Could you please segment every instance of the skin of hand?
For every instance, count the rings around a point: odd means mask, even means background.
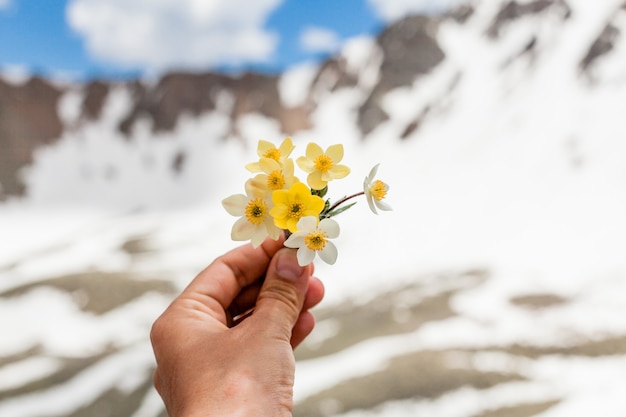
[[[197,276],[154,323],[150,334],[157,365],[154,375],[154,383],[165,404],[170,417],[251,416],[292,416],[295,367],[293,350],[313,329],[316,320],[308,310],[321,301],[324,291],[321,281],[313,277],[313,265],[302,267],[298,266],[295,249],[283,248],[284,237],[276,241],[268,239],[256,250],[250,245],[239,247],[218,258]],[[235,325],[233,318],[252,309],[253,313]]]

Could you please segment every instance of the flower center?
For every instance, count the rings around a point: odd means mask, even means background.
[[[370,188],[370,192],[373,197],[376,201],[379,201],[386,197],[387,191],[387,186],[384,182],[380,180],[376,180],[372,186]]]
[[[320,251],[324,249],[326,245],[328,239],[328,235],[324,232],[320,230],[317,230],[310,233],[304,238],[304,242],[309,249],[315,251]]]
[[[272,159],[276,161],[279,161],[281,154],[280,150],[276,148],[271,148],[264,152],[263,157]]]
[[[267,214],[268,209],[268,205],[262,198],[257,198],[250,201],[247,205],[245,211],[245,215],[247,220],[254,225],[258,225],[262,223]]]
[[[304,207],[302,203],[300,202],[291,202],[288,208],[288,216],[292,218],[296,218],[299,219],[303,214]]]
[[[281,170],[277,170],[270,173],[267,178],[267,185],[270,190],[278,190],[283,189],[283,188],[285,184],[285,179],[283,174]]]
[[[317,157],[314,162],[315,168],[318,171],[325,173],[329,171],[333,168],[333,159],[328,156],[324,154],[322,154]]]

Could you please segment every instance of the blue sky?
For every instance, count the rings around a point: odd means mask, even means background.
[[[71,0],[0,0],[0,69],[33,72],[53,76],[83,79],[101,77],[111,78],[132,77],[175,69],[192,70],[236,70],[249,69],[277,72],[296,64],[322,58],[337,51],[346,39],[361,35],[375,35],[389,22],[418,11],[431,12],[456,1],[451,0]]]

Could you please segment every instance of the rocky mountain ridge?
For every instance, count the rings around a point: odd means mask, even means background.
[[[22,169],[32,163],[35,150],[59,141],[63,133],[100,118],[104,104],[113,89],[121,86],[131,93],[133,104],[115,128],[128,136],[139,120],[149,120],[154,132],[172,131],[183,114],[195,117],[219,108],[232,119],[229,135],[237,137],[237,122],[243,115],[257,113],[277,121],[282,132],[288,135],[311,127],[311,115],[318,106],[319,96],[345,88],[361,88],[364,100],[358,106],[358,128],[364,138],[390,117],[382,104],[386,94],[395,89],[408,86],[447,60],[438,38],[438,28],[442,22],[464,25],[483,4],[476,2],[464,5],[444,16],[411,16],[390,25],[379,34],[367,60],[369,68],[351,68],[344,55],[340,54],[329,58],[318,67],[305,101],[296,106],[288,106],[281,98],[279,87],[281,75],[247,73],[236,75],[209,73],[168,73],[152,84],[136,80],[118,82],[95,80],[82,84],[59,84],[34,76],[22,83],[14,83],[0,77],[0,198],[24,194],[25,186],[20,174]],[[517,21],[531,17],[554,16],[563,24],[572,17],[573,12],[566,0],[539,0],[520,2],[513,0],[502,2],[484,29],[484,35],[491,43],[497,43],[503,32]],[[582,78],[592,73],[594,63],[598,58],[611,52],[620,35],[619,25],[611,19],[596,37],[588,40],[587,54],[578,63]],[[69,122],[59,115],[60,100],[69,92],[78,92],[81,102],[79,115]],[[402,137],[412,135],[428,115],[431,107],[425,106],[405,127]],[[533,54],[539,41],[536,36],[531,36],[511,60]],[[448,88],[453,89],[458,78],[463,76],[463,69],[459,68],[456,78]],[[363,82],[365,69],[375,72],[367,82]],[[626,1],[614,14],[626,8]]]

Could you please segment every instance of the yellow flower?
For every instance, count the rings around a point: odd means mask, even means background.
[[[297,224],[299,231],[292,234],[284,243],[285,247],[298,248],[297,255],[298,262],[300,266],[305,266],[312,262],[317,252],[323,261],[331,265],[335,263],[338,254],[336,246],[329,239],[338,237],[340,232],[339,225],[332,219],[324,219],[318,222],[318,218],[311,216],[305,216],[299,220]]]
[[[276,147],[270,142],[263,140],[259,140],[257,151],[259,158],[267,158],[272,159],[282,165],[289,156],[295,147],[292,142],[292,138],[287,137],[278,148]],[[263,171],[259,161],[245,165],[247,169],[252,172],[259,172]]]
[[[386,196],[389,189],[388,185],[382,181],[374,179],[378,169],[379,164],[376,164],[371,170],[369,174],[365,179],[363,184],[363,188],[369,207],[374,214],[378,214],[376,208],[385,211],[391,211],[392,209],[387,203],[382,201]]]
[[[297,222],[304,216],[313,216],[318,217],[325,205],[324,200],[318,196],[313,195],[306,185],[298,181],[287,190],[277,190],[272,193],[272,200],[275,206],[270,210],[270,214],[274,219],[274,224],[281,229],[286,229],[292,232],[297,232]]]
[[[308,174],[307,182],[312,189],[319,190],[324,188],[330,180],[344,178],[351,172],[347,166],[339,164],[343,157],[343,145],[339,144],[329,146],[325,152],[319,145],[312,142],[307,145],[306,152],[306,156],[300,157],[296,161],[299,167]]]
[[[263,173],[255,176],[252,181],[255,188],[263,190],[264,194],[270,194],[274,191],[284,189],[288,189],[300,180],[294,176],[294,164],[293,160],[289,158],[285,160],[283,165],[282,165],[273,159],[267,158],[260,158],[259,165]]]
[[[281,230],[274,225],[273,219],[270,215],[271,202],[266,198],[260,190],[253,185],[252,180],[248,180],[245,185],[246,195],[240,194],[230,196],[222,201],[223,206],[229,214],[240,217],[233,226],[231,232],[231,238],[236,241],[240,241],[251,240],[252,246],[256,248],[261,245],[267,235],[275,240],[279,238]]]

